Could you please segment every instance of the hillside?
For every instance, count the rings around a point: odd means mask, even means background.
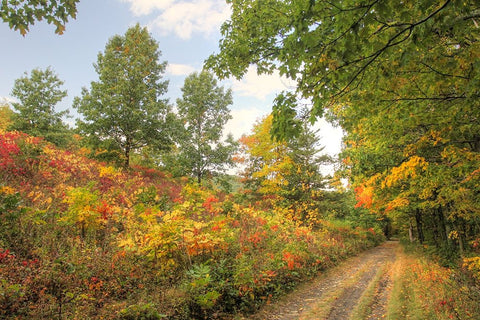
[[[125,170],[87,158],[81,148],[62,150],[43,140],[17,132],[3,132],[0,136],[0,176],[3,183],[0,187],[0,238],[1,318],[54,319],[137,319],[142,315],[149,319],[169,318],[176,319],[225,318],[228,314],[249,313],[348,256],[380,243],[384,239],[378,230],[355,227],[345,222],[316,218],[315,224],[309,225],[294,220],[286,209],[276,206],[272,197],[255,205],[236,200],[236,196],[173,178],[157,170],[137,167]]]

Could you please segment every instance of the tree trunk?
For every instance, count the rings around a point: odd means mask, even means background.
[[[130,151],[131,147],[129,143],[127,138],[127,143],[125,147],[124,154],[125,157],[124,168],[127,169],[129,168],[129,163]]]
[[[410,242],[414,242],[415,240],[413,233],[413,226],[410,220],[409,225],[409,236]]]
[[[420,209],[417,208],[415,214],[416,225],[417,229],[418,237],[420,244],[423,244],[424,240],[425,240],[423,230],[423,225],[421,213]]]
[[[439,248],[441,241],[441,239],[439,229],[439,225],[436,212],[436,209],[432,209],[434,210],[431,212],[431,225],[434,243],[437,248]]]
[[[449,223],[447,221],[445,217],[444,211],[444,207],[440,206],[437,210],[438,218],[439,218],[440,234],[445,247],[452,248],[453,243],[451,238],[450,237],[451,227]]]
[[[201,173],[197,173],[197,182],[200,186],[201,184],[202,177]]]
[[[461,218],[460,218],[457,220],[456,227],[458,234],[458,239],[460,255],[463,259],[464,255],[465,245],[467,231],[466,230],[466,224],[465,219]]]

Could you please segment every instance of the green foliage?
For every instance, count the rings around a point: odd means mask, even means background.
[[[357,207],[364,207],[384,221],[391,220],[406,233],[435,245],[446,256],[462,255],[468,248],[467,243],[478,234],[479,211],[478,207],[480,150],[478,89],[480,81],[480,29],[477,22],[478,6],[475,1],[386,1],[366,3],[350,0],[339,3],[308,1],[287,2],[271,0],[232,2],[232,17],[223,25],[220,52],[207,60],[207,65],[219,75],[241,77],[252,63],[257,64],[260,73],[268,73],[275,69],[297,82],[297,91],[280,94],[274,109],[274,133],[282,139],[297,133],[295,98],[306,98],[312,102],[308,115],[314,120],[326,111],[346,132],[344,156],[345,171],[357,195]]]
[[[61,100],[67,96],[67,91],[61,90],[62,82],[50,67],[45,70],[37,69],[32,70],[30,75],[26,74],[15,81],[12,91],[12,95],[20,101],[11,103],[17,112],[12,115],[12,122],[8,128],[10,130],[19,130],[34,136],[42,137],[51,142],[64,147],[72,140],[71,133],[67,125],[63,124],[62,117],[68,115],[68,110],[56,112],[55,107]]]
[[[220,42],[220,52],[209,57],[206,64],[222,77],[232,76],[239,77],[244,75],[250,64],[256,64],[260,73],[268,73],[277,68],[281,74],[297,81],[297,95],[312,100],[313,104],[310,115],[312,119],[322,115],[325,108],[348,105],[353,102],[362,109],[362,102],[387,103],[397,101],[409,101],[413,103],[444,101],[463,102],[475,97],[479,90],[472,84],[478,82],[478,62],[468,63],[478,56],[478,38],[479,30],[477,26],[478,7],[473,0],[464,2],[448,1],[441,2],[430,0],[401,2],[395,1],[385,1],[368,3],[350,0],[339,3],[306,0],[291,2],[272,0],[250,0],[232,3],[232,16],[222,27],[223,38]],[[291,94],[281,96],[277,107],[279,119],[274,122],[279,125],[275,130],[279,135],[292,133],[285,125],[293,123],[291,98]],[[403,90],[399,76],[413,80],[407,83],[408,90]],[[384,85],[385,78],[395,82],[394,86]],[[418,82],[416,77],[430,78],[429,82]],[[465,84],[451,87],[452,83]],[[360,101],[358,95],[364,96]]]
[[[287,177],[288,184],[284,190],[283,196],[287,199],[287,202],[308,202],[309,198],[317,200],[317,206],[321,202],[325,203],[328,199],[323,196],[315,195],[315,192],[326,189],[328,182],[328,177],[323,176],[320,170],[322,165],[331,164],[333,162],[330,156],[321,152],[325,149],[319,145],[320,139],[318,135],[318,130],[314,131],[307,123],[303,123],[296,138],[287,140],[288,153],[293,163],[293,169]]]
[[[99,76],[99,82],[92,82],[90,90],[83,88],[81,97],[75,97],[74,106],[83,116],[83,120],[78,120],[77,125],[80,132],[85,135],[89,144],[96,149],[100,149],[100,154],[111,159],[116,157],[122,159],[124,167],[129,167],[131,153],[138,151],[147,146],[152,149],[159,150],[168,148],[170,144],[170,131],[168,127],[174,117],[166,100],[159,98],[167,91],[168,81],[162,81],[162,75],[165,71],[166,63],[159,63],[160,52],[158,43],[148,32],[146,28],[141,28],[139,24],[127,30],[124,36],[116,35],[109,40],[103,53],[99,53],[95,69]]]
[[[21,228],[20,219],[22,215],[26,214],[26,209],[21,207],[21,195],[13,189],[5,186],[0,186],[0,227],[3,231],[0,235],[0,248],[7,248],[21,246],[21,238],[19,235],[21,232]]]
[[[77,3],[81,0],[68,0],[50,1],[52,2],[34,0],[24,1],[16,1],[6,0],[1,2],[0,11],[0,18],[6,23],[8,23],[10,28],[19,31],[23,36],[29,31],[29,27],[37,21],[40,21],[44,19],[50,24],[54,24],[56,27],[55,33],[62,35],[65,29],[65,25],[69,18],[76,18],[77,8],[76,9]]]
[[[297,105],[297,101],[296,96],[289,92],[281,92],[275,99],[272,112],[273,118],[272,123],[272,127],[271,132],[274,139],[284,140],[291,140],[298,137],[302,131],[301,121],[295,117],[298,115],[295,109]]]
[[[212,283],[214,280],[211,275],[212,269],[206,264],[202,264],[198,265],[194,265],[191,269],[186,272],[187,277],[187,281],[184,285],[188,293],[190,293],[194,300],[196,306],[197,306],[202,310],[208,310],[212,308],[216,305],[217,301],[221,295],[220,293],[213,289],[215,283]]]
[[[177,139],[179,146],[178,154],[175,161],[179,161],[182,171],[195,177],[199,184],[207,173],[213,173],[224,170],[225,166],[232,165],[232,156],[237,146],[230,134],[224,143],[222,137],[224,126],[231,117],[228,106],[232,104],[232,94],[230,89],[225,91],[223,87],[218,86],[216,79],[209,73],[204,71],[200,73],[193,73],[186,78],[182,89],[183,95],[177,102],[178,111],[180,119],[184,125]]]
[[[156,320],[166,318],[166,316],[159,313],[153,303],[138,303],[140,304],[131,305],[121,310],[114,319],[117,320]]]

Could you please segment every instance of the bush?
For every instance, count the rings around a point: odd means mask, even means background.
[[[140,304],[131,305],[121,310],[117,315],[115,319],[118,320],[156,320],[161,319],[167,317],[159,313],[153,303],[138,303]]]

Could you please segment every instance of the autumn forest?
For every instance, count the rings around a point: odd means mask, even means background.
[[[56,106],[67,94],[54,67],[33,70],[12,81],[14,102],[0,105],[0,319],[243,319],[349,258],[388,241],[400,242],[398,255],[404,263],[401,284],[394,282],[388,308],[406,311],[390,311],[388,319],[478,319],[480,312],[480,5],[475,1],[309,1],[251,0],[231,2],[232,16],[222,25],[219,51],[206,58],[204,69],[186,76],[180,97],[173,103],[164,98],[169,89],[159,45],[146,28],[136,24],[120,35],[113,35],[93,63],[98,77],[74,99],[71,108],[78,116],[73,127],[65,123],[70,111],[57,111]],[[295,88],[277,95],[269,115],[257,120],[250,132],[237,140],[223,132],[233,103],[232,90],[222,86],[221,79],[242,77],[253,63],[261,74],[276,71],[295,82]],[[1,18],[14,32],[29,33],[29,26],[42,19],[56,26],[56,32],[62,35],[69,20],[75,18],[77,0],[47,3],[2,1]],[[315,124],[322,117],[344,131],[342,151],[337,159],[325,154]],[[326,175],[324,167],[336,168]]]

